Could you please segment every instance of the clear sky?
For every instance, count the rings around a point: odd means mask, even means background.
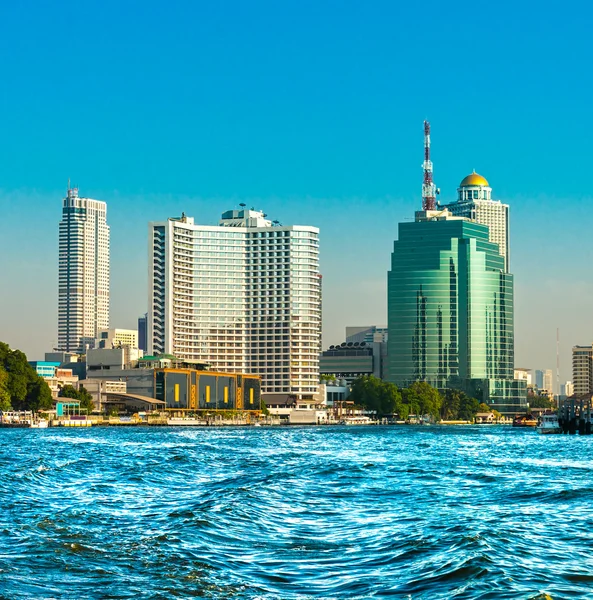
[[[133,328],[147,304],[147,223],[185,212],[201,223],[215,223],[221,212],[244,201],[286,224],[311,224],[321,227],[321,259],[324,278],[324,345],[342,341],[345,325],[386,324],[386,274],[398,224],[420,206],[423,118],[431,120],[435,177],[443,202],[454,199],[459,181],[474,168],[489,179],[495,197],[511,204],[511,266],[516,282],[516,365],[555,369],[556,327],[561,329],[562,379],[570,379],[570,346],[593,342],[590,178],[593,134],[590,31],[593,10],[589,2],[445,2],[253,1],[34,2],[25,0],[0,6],[0,121],[0,338],[38,358],[57,341],[57,229],[68,178],[80,187],[80,195],[107,200],[112,239],[112,326]]]

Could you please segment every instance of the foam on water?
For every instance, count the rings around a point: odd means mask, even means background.
[[[245,598],[266,600],[324,598],[534,598],[545,591],[554,599],[593,597],[593,486],[589,472],[593,466],[593,437],[538,436],[532,431],[498,427],[348,427],[235,429],[112,428],[85,430],[0,430],[0,598]]]

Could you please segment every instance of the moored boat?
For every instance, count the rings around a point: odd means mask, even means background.
[[[563,433],[559,423],[557,414],[543,414],[540,419],[539,423],[536,427],[536,431],[541,434],[558,434]]]
[[[515,417],[512,424],[513,427],[536,427],[538,423],[537,419],[533,415],[529,414],[527,415],[520,415]]]

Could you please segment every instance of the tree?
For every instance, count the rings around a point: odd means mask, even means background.
[[[363,407],[369,411],[374,412],[381,416],[384,415],[398,413],[401,417],[402,401],[401,393],[395,384],[384,381],[371,375],[367,375],[358,378],[352,384],[349,399],[353,401],[355,404]]]
[[[50,409],[53,404],[52,394],[47,382],[40,377],[39,377],[29,386],[27,395],[26,404],[29,410],[38,411],[36,410]]]
[[[320,383],[336,382],[336,376],[333,374],[321,374],[320,377]]]
[[[408,388],[403,390],[402,393],[404,403],[408,404],[410,408],[410,413],[414,413],[421,416],[428,415],[436,419],[440,418],[439,417],[443,400],[439,391],[426,382],[417,381],[411,384]]]
[[[545,396],[534,396],[529,399],[529,408],[540,408],[549,409],[554,408],[554,403],[549,397]]]
[[[479,406],[479,411],[477,412],[491,412],[491,411],[490,407],[486,404],[484,403],[480,403]]]
[[[92,396],[81,384],[78,390],[70,385],[66,385],[59,391],[59,396],[63,398],[68,398],[80,401],[80,408],[82,412],[86,412],[86,414],[90,414],[94,409],[94,404]]]
[[[49,408],[52,404],[51,392],[45,380],[37,375],[36,371],[27,361],[26,355],[18,350],[11,350],[7,344],[0,342],[0,369],[7,373],[7,378],[3,378],[2,388],[8,393],[10,403],[15,410],[37,410],[41,408]]]
[[[469,396],[462,391],[460,394],[460,406],[458,415],[459,419],[470,421],[474,421],[476,415],[480,410],[480,404],[478,400]]]
[[[10,411],[12,407],[11,402],[10,394],[8,390],[8,375],[6,371],[0,366],[0,411]]]

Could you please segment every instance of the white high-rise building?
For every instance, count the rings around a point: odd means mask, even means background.
[[[149,224],[149,283],[148,354],[170,354],[185,360],[209,364],[213,370],[261,374],[263,393],[284,393],[306,398],[317,392],[319,380],[319,357],[321,338],[321,281],[319,271],[319,229],[309,226],[284,226],[270,220],[260,211],[244,209],[224,212],[218,226],[198,225],[187,215]]]
[[[468,218],[489,227],[489,240],[497,244],[501,255],[505,258],[506,271],[509,272],[510,268],[509,235],[509,206],[491,198],[492,189],[486,179],[474,171],[462,180],[458,189],[458,201],[441,207],[446,208],[454,215]]]
[[[106,222],[107,204],[102,201],[78,197],[78,188],[69,188],[66,197],[63,201],[62,219],[59,225],[59,273],[58,306],[58,349],[68,352],[83,352],[88,345],[92,345],[100,329],[109,328],[110,274],[109,237],[109,228]]]

